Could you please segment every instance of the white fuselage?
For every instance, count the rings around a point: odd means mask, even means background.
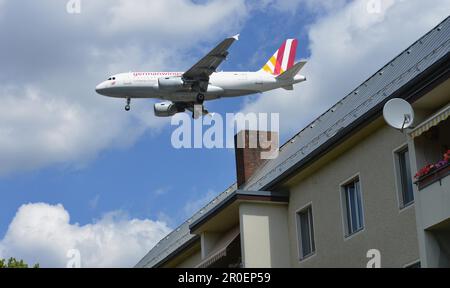
[[[164,79],[177,79],[184,74],[180,72],[131,72],[127,73],[123,73],[112,76],[107,80],[99,84],[96,88],[97,93],[107,96],[121,98],[156,98],[176,102],[192,102],[196,99],[198,92],[192,90],[189,85],[168,87],[161,84]],[[283,87],[288,87],[294,84],[302,82],[306,80],[305,76],[297,75],[294,78],[281,80],[268,73],[261,71],[256,72],[219,72],[213,73],[210,77],[208,88],[204,94],[206,100],[210,100],[225,97],[233,97],[259,93]]]

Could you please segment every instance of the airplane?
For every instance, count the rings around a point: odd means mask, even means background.
[[[157,98],[163,100],[164,102],[154,104],[154,112],[156,117],[169,117],[187,110],[193,113],[193,118],[197,119],[202,115],[210,114],[204,107],[204,101],[227,97],[235,97],[260,93],[280,88],[293,91],[295,84],[306,81],[306,77],[299,74],[300,70],[304,67],[306,61],[295,62],[296,52],[298,43],[298,39],[287,39],[262,68],[256,72],[215,72],[220,64],[226,59],[229,54],[228,50],[235,41],[239,40],[239,34],[224,40],[186,72],[136,72],[122,73],[110,76],[107,80],[99,84],[95,89],[97,93],[106,96],[126,99],[125,111],[131,111],[130,103],[132,98]]]

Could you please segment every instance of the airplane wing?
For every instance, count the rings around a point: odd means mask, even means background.
[[[233,43],[239,39],[239,34],[224,40],[186,72],[183,74],[183,78],[187,80],[195,81],[199,82],[201,89],[202,87],[206,90],[210,75],[215,72],[219,65],[225,60],[229,53],[228,50]],[[204,85],[206,81],[206,89]]]

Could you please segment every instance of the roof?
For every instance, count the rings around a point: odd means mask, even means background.
[[[392,60],[340,101],[293,137],[281,147],[278,158],[267,162],[259,169],[255,173],[244,186],[243,190],[256,191],[267,190],[281,179],[304,164],[326,146],[347,134],[359,123],[375,110],[380,108],[387,100],[397,96],[399,91],[419,78],[442,60],[449,58],[450,44],[450,16]],[[237,189],[235,183],[157,244],[135,267],[154,267],[163,262],[181,247],[198,236],[190,234],[190,225],[204,219],[204,215],[213,214],[215,207],[226,201]]]

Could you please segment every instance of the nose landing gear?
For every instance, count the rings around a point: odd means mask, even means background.
[[[125,111],[130,111],[131,109],[130,102],[131,104],[131,99],[129,98],[127,98],[127,103],[125,107]]]

